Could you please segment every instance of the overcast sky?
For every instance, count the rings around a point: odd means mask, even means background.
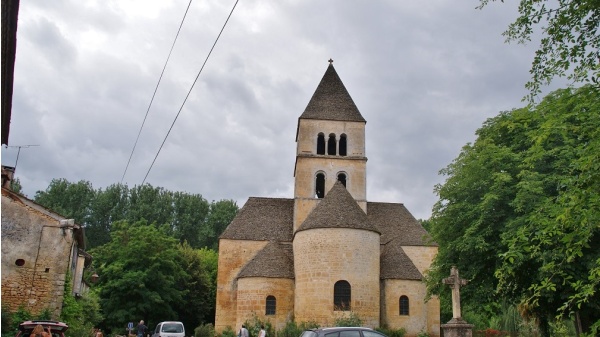
[[[505,44],[502,33],[517,15],[516,4],[493,3],[480,11],[476,0],[390,0],[386,1],[330,0],[240,0],[145,181],[172,191],[200,194],[208,200],[233,199],[241,207],[250,196],[293,198],[296,124],[327,68],[329,58],[366,121],[367,189],[368,201],[403,202],[416,218],[429,218],[436,197],[433,187],[445,179],[437,173],[452,161],[486,119],[506,110],[522,107],[529,68],[537,45]],[[2,148],[2,165],[15,166],[19,145],[40,145],[21,149],[16,170],[26,195],[33,198],[37,190],[45,190],[53,178],[64,178],[72,182],[87,180],[99,189],[120,182],[153,93],[189,0],[156,1],[142,0],[27,0],[20,3],[12,118],[8,148]],[[236,0],[193,0],[123,182],[131,186],[141,184],[208,53]]]

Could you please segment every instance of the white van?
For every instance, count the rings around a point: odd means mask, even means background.
[[[166,321],[158,324],[155,329],[152,337],[185,337],[185,331],[184,326],[182,322],[174,321]]]

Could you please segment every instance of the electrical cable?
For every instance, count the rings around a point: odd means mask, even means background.
[[[121,184],[122,184],[130,163],[140,137],[142,130],[144,126],[154,99],[159,86],[168,63],[176,42],[180,33],[182,27],[188,12],[191,4],[193,0],[190,0],[187,7],[172,45],[167,58],[164,65],[151,99],[141,126],[136,139],[121,180]]]
[[[154,159],[143,180],[141,185],[144,184],[151,170],[169,135],[184,106],[196,83],[210,56],[217,43],[229,20],[239,1],[240,0],[236,0],[231,11],[230,12],[224,24],[219,33],[198,73],[189,90],[181,106],[164,139]]]

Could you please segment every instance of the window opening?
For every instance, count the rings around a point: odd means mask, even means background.
[[[318,134],[317,143],[317,154],[324,155],[325,153],[325,140],[323,132]]]
[[[335,283],[334,288],[334,311],[351,311],[351,287],[349,283],[344,280],[340,280]]]
[[[333,133],[329,135],[327,151],[328,153],[326,154],[331,155],[336,155],[336,146],[337,148],[335,133],[334,135]]]
[[[409,300],[407,296],[404,295],[400,297],[399,302],[399,314],[402,315],[409,315]]]
[[[275,315],[276,313],[276,299],[274,296],[270,295],[266,297],[266,306],[265,315]]]
[[[316,177],[316,188],[315,193],[317,198],[324,198],[325,192],[324,194],[325,186],[325,175],[322,173],[318,173]]]
[[[345,134],[343,134],[340,136],[339,147],[339,155],[342,156],[346,156],[347,154],[347,139]]]
[[[338,181],[340,181],[344,186],[345,188],[346,186],[346,174],[342,173],[339,173],[337,179],[338,177]]]

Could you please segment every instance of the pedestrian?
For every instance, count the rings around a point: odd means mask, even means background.
[[[242,325],[241,329],[239,330],[238,337],[249,337],[249,333],[245,325]]]
[[[30,337],[50,337],[52,336],[49,326],[48,328],[48,332],[46,332],[41,324],[38,324],[33,330],[30,334]]]
[[[259,333],[258,337],[266,337],[266,333],[264,325],[261,325],[261,329]]]
[[[147,327],[144,325],[144,321],[142,320],[141,319],[139,323],[137,326],[137,337],[144,337],[146,332]]]

